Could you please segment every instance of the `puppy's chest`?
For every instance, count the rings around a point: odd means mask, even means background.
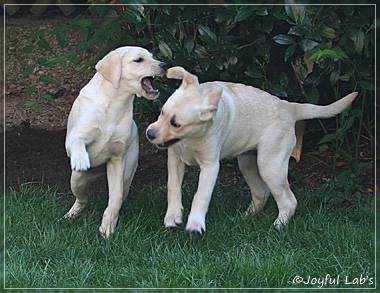
[[[199,163],[196,157],[193,153],[188,153],[182,150],[182,151],[179,152],[180,159],[187,165],[192,166],[199,166]]]
[[[205,158],[209,158],[214,157],[213,154],[206,154],[205,150],[202,149],[198,147],[181,144],[181,145],[178,146],[176,151],[182,162],[189,166],[200,166],[204,160]]]
[[[125,153],[129,143],[131,139],[133,139],[131,130],[129,129],[113,127],[114,128],[100,129],[99,133],[95,140],[92,144],[88,145],[87,149],[92,160],[97,161],[104,161],[108,160],[112,156],[123,156]]]

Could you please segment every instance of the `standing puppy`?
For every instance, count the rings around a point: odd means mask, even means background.
[[[182,193],[181,188],[186,164],[200,166],[200,172],[198,188],[193,200],[186,228],[190,232],[201,233],[206,230],[205,219],[212,193],[219,171],[219,161],[224,158],[237,157],[240,169],[251,190],[252,200],[247,212],[256,212],[263,207],[271,193],[277,204],[279,213],[274,225],[278,228],[287,223],[296,211],[297,202],[287,180],[289,159],[296,143],[295,128],[296,121],[315,118],[329,118],[341,112],[350,105],[357,95],[356,91],[329,106],[320,106],[287,102],[254,87],[218,81],[199,84],[198,79],[179,66],[168,69],[167,78],[183,79],[181,86],[166,102],[157,121],[149,126],[146,132],[147,138],[159,148],[168,148],[168,208],[164,221],[165,227],[174,227],[182,223]]]
[[[95,68],[97,72],[87,85],[83,88],[74,103],[68,118],[67,132],[65,145],[67,153],[70,158],[72,171],[71,180],[71,188],[76,200],[65,216],[69,218],[75,216],[86,206],[88,199],[88,185],[102,174],[92,172],[90,168],[106,163],[109,192],[109,199],[108,206],[104,212],[100,230],[102,237],[107,238],[114,232],[121,206],[128,193],[130,185],[137,167],[138,157],[138,140],[137,127],[133,119],[133,103],[135,95],[144,97],[148,99],[156,99],[160,93],[152,85],[153,78],[157,75],[164,75],[166,71],[166,65],[154,59],[151,53],[140,47],[121,47],[111,52],[98,62]]]

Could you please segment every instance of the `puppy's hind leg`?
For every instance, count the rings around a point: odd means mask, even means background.
[[[107,238],[114,233],[119,216],[119,212],[123,202],[124,180],[125,162],[125,158],[115,157],[110,159],[107,163],[107,176],[109,192],[109,196],[108,205],[103,214],[102,222],[99,231],[103,238]]]
[[[69,218],[74,217],[81,212],[86,205],[88,201],[88,188],[91,182],[92,182],[97,178],[103,174],[101,173],[83,172],[73,171],[71,177],[71,189],[73,194],[76,198],[75,202],[69,211],[65,214],[64,218]]]
[[[270,195],[269,189],[265,183],[260,176],[257,164],[257,156],[249,154],[244,154],[237,157],[238,161],[239,168],[250,189],[252,197],[252,200],[246,212],[246,214],[254,213],[262,209]]]
[[[276,202],[279,210],[278,216],[273,225],[278,229],[280,229],[289,222],[290,218],[294,215],[297,205],[297,201],[293,193],[290,188],[287,177],[288,175],[288,166],[290,155],[294,147],[295,141],[295,137],[288,137],[284,139],[276,139],[275,137],[266,142],[263,149],[258,148],[258,166],[261,177],[268,187]],[[267,146],[276,146],[269,149]]]

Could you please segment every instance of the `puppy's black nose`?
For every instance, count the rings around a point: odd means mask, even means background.
[[[166,71],[167,69],[167,64],[165,63],[160,63],[159,66],[161,69]]]
[[[150,140],[154,140],[156,137],[153,130],[149,129],[148,129],[146,133],[147,138]]]

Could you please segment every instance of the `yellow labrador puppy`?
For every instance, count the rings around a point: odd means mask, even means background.
[[[166,71],[166,65],[154,59],[151,53],[140,47],[121,47],[111,52],[96,64],[97,72],[87,85],[83,88],[74,103],[68,118],[66,141],[65,145],[67,153],[70,158],[72,171],[71,180],[71,188],[76,200],[65,216],[69,218],[75,216],[85,207],[88,200],[88,185],[101,174],[92,172],[90,168],[99,166],[106,163],[106,168],[109,191],[109,203],[104,213],[100,229],[101,236],[107,238],[114,232],[122,202],[128,194],[130,185],[137,167],[138,157],[138,138],[137,127],[133,119],[133,103],[135,95],[151,99],[158,97],[159,93],[152,85],[153,78],[158,75],[164,75]]]
[[[297,201],[287,181],[289,159],[296,142],[295,129],[296,121],[315,118],[329,118],[341,112],[350,105],[357,95],[356,91],[329,106],[320,106],[287,102],[254,87],[238,84],[218,81],[199,84],[197,77],[180,67],[168,68],[167,78],[183,79],[181,86],[167,100],[157,121],[147,128],[146,137],[159,148],[168,148],[168,207],[164,221],[165,227],[174,227],[182,223],[182,194],[181,187],[186,164],[200,166],[199,185],[193,200],[186,228],[189,233],[201,233],[206,230],[205,219],[212,193],[219,171],[219,161],[224,158],[237,157],[240,169],[251,190],[252,200],[247,212],[255,212],[262,209],[271,193],[273,195],[278,207],[279,213],[274,225],[278,228],[287,223],[296,211]]]

